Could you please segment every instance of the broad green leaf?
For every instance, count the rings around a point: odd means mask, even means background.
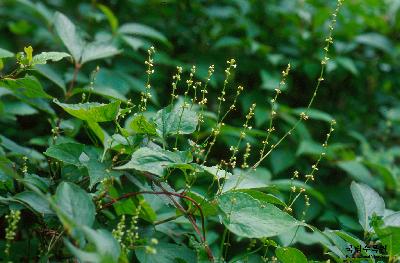
[[[394,257],[395,256],[400,256],[400,227],[399,227],[388,226],[381,229],[377,230],[376,231],[380,239],[382,244],[386,246],[390,256]]]
[[[84,145],[75,143],[62,143],[64,144],[53,145],[48,148],[44,153],[45,155],[53,158],[68,164],[73,164],[71,165],[79,166],[80,165],[80,161],[79,157],[80,157],[84,149]]]
[[[30,16],[31,14],[35,17],[37,17],[41,20],[47,25],[50,25],[53,15],[54,12],[47,7],[46,7],[44,3],[40,2],[35,3],[29,0],[16,0],[17,3],[25,7],[24,10],[30,10]]]
[[[389,190],[393,190],[397,188],[399,182],[396,175],[395,168],[390,165],[385,163],[373,162],[368,161],[364,163],[370,168],[373,173],[379,173],[380,177],[384,183],[385,187]],[[376,158],[380,159],[379,155],[375,152],[371,154],[376,154]],[[387,152],[388,156],[392,154],[389,152]]]
[[[93,202],[91,198],[88,193],[78,186],[72,183],[66,182],[61,182],[58,186],[56,191],[55,198],[56,202],[58,206],[65,215],[77,225],[81,225],[92,226],[95,219],[96,210]],[[62,217],[59,218],[62,220]]]
[[[344,231],[340,230],[328,230],[331,232],[335,234],[341,238],[355,247],[362,246],[360,247],[365,247],[365,243],[361,240],[354,236]]]
[[[96,103],[94,102],[89,103],[71,104],[67,104],[59,102],[56,99],[54,102],[61,107],[67,112],[76,118],[90,122],[104,122],[111,121],[115,120],[118,114],[121,101],[118,101],[107,104]]]
[[[299,250],[295,248],[291,247],[278,247],[275,251],[275,253],[280,262],[285,263],[306,263],[308,262],[306,256]]]
[[[191,198],[195,201],[201,206],[203,214],[205,217],[218,214],[218,210],[216,206],[215,205],[214,201],[210,201],[206,198],[198,193],[191,191],[185,195]],[[194,209],[191,211],[196,211],[196,215],[200,214],[196,206],[191,202],[187,200],[186,200],[188,205]]]
[[[236,37],[226,36],[227,37],[223,37],[217,40],[213,46],[213,48],[218,49],[229,48],[227,47],[241,46],[239,45],[243,42],[242,41],[241,39]]]
[[[389,225],[383,222],[381,221],[383,220],[377,220],[379,221],[372,224],[375,232],[377,234],[382,246],[386,246],[387,253],[382,253],[384,254],[388,254],[389,257],[393,257],[400,256],[400,227],[396,226]]]
[[[223,223],[229,230],[240,237],[255,238],[259,238],[276,236],[285,232],[294,227],[305,224],[298,221],[288,214],[282,211],[273,205],[268,203],[257,200],[245,193],[231,191],[223,194],[218,197],[218,205],[223,213]]]
[[[196,129],[198,122],[198,118],[197,114],[193,111],[187,108],[186,107],[183,111],[181,106],[177,105],[174,107],[169,106],[157,112],[155,119],[156,126],[159,133],[163,138],[165,138],[170,135],[174,135],[179,133],[182,134],[189,134],[193,133]]]
[[[90,61],[99,59],[113,56],[120,53],[120,50],[119,50],[114,46],[108,43],[97,42],[93,42],[86,45],[82,53],[81,62],[82,64],[87,62]]]
[[[169,43],[166,37],[158,31],[153,28],[150,27],[142,24],[134,23],[128,23],[123,25],[119,28],[119,32],[123,34],[126,34],[143,36],[155,39],[160,41],[164,43],[164,44],[168,44]]]
[[[157,133],[155,124],[149,121],[141,114],[140,114],[136,116],[135,116],[129,124],[129,127],[137,134],[141,134],[156,135]]]
[[[74,58],[75,62],[79,62],[82,55],[85,44],[84,40],[79,36],[77,30],[75,26],[64,14],[57,12],[54,18],[54,25],[57,33],[66,47]]]
[[[297,150],[296,155],[310,154],[311,155],[318,155],[325,151],[322,145],[313,141],[309,140],[302,140]]]
[[[31,115],[38,113],[38,111],[34,108],[30,106],[30,105],[23,102],[18,101],[16,102],[5,102],[4,105],[5,109],[5,113],[13,115],[18,115],[22,116]]]
[[[63,143],[61,144],[53,145],[48,148],[44,154],[48,156],[63,162],[67,164],[71,164],[78,167],[85,167],[87,170],[90,179],[90,183],[89,187],[92,188],[96,184],[105,178],[114,177],[118,177],[120,174],[120,172],[114,171],[111,170],[111,165],[110,161],[102,161],[102,151],[93,147],[89,147],[82,144],[74,143]]]
[[[53,68],[48,65],[36,65],[35,67],[36,71],[54,83],[59,87],[60,87],[65,95],[66,92],[66,84],[62,77],[60,73],[56,72]]]
[[[171,152],[166,150],[158,149],[153,149],[146,147],[142,147],[133,153],[129,162],[121,166],[113,168],[119,170],[128,169],[132,169],[145,172],[148,172],[155,175],[162,176],[165,174],[168,165],[175,164],[188,163],[192,161],[192,155],[188,152]]]
[[[263,168],[257,168],[256,172],[252,169],[247,170],[235,169],[234,174],[226,178],[223,187],[223,193],[233,189],[253,189],[266,187],[269,185],[271,178],[271,173],[267,169]]]
[[[26,75],[25,77],[17,79],[13,79],[7,78],[0,80],[0,87],[3,87],[10,90],[17,95],[22,95],[28,98],[51,98],[51,96],[44,91],[42,86],[41,84],[34,76]]]
[[[352,252],[348,250],[349,246],[346,240],[345,240],[336,234],[332,231],[328,229],[327,229],[323,231],[323,233],[331,242],[332,243],[328,245],[324,244],[325,245],[335,254],[341,258],[343,258],[348,257],[352,255]]]
[[[359,72],[354,62],[351,58],[345,57],[337,57],[335,60],[336,62],[348,71],[352,73],[353,75],[358,76]]]
[[[80,163],[87,169],[90,179],[90,183],[89,188],[92,188],[96,184],[103,180],[103,179],[112,177],[116,177],[120,176],[120,172],[111,170],[111,161],[101,161],[102,151],[93,147],[86,147],[79,157]]]
[[[145,46],[147,42],[142,39],[134,37],[124,35],[122,38],[126,44],[133,48],[132,49],[136,51],[137,50],[141,47]]]
[[[360,181],[371,186],[377,187],[378,186],[377,181],[371,174],[369,170],[360,162],[355,160],[352,160],[348,161],[341,161],[337,163],[338,166],[345,171],[353,178],[358,181]]]
[[[114,238],[110,232],[104,229],[94,230],[88,227],[84,227],[83,230],[85,234],[85,235],[89,242],[94,244],[96,248],[97,251],[103,256],[111,256],[114,261],[117,263],[120,252],[120,246],[119,244]]]
[[[13,162],[3,156],[0,155],[0,189],[7,188],[13,191],[14,189],[14,182],[13,180],[19,176],[17,172],[18,171],[15,171]]]
[[[41,177],[35,174],[30,174],[26,173],[21,181],[25,182],[24,183],[37,188],[43,192],[47,192],[50,185],[50,181],[49,179],[45,177]]]
[[[110,139],[110,137],[106,131],[102,129],[100,125],[96,122],[87,122],[87,123],[89,127],[100,140],[105,148],[106,146],[107,148],[107,143]]]
[[[308,246],[317,244],[319,245],[323,245],[327,246],[331,244],[331,243],[327,237],[322,232],[315,228],[311,226],[311,227],[313,231],[311,232],[306,230],[306,227],[301,226],[299,227],[293,228],[289,231],[278,236],[279,241],[282,246],[290,246],[290,245],[298,243],[303,244]]]
[[[139,215],[140,217],[141,218],[149,222],[153,222],[157,219],[157,215],[150,204],[150,203],[145,200],[144,197],[141,196],[137,198],[143,203],[141,204],[142,208]]]
[[[139,199],[141,203],[141,208],[140,212],[139,217],[149,222],[153,222],[157,219],[157,215],[155,212],[146,200],[141,196],[137,196],[135,199],[131,198],[122,200],[113,204],[113,206],[117,215],[135,215],[138,201],[136,199]],[[115,198],[117,198],[123,194],[123,192],[119,192],[115,187],[110,187],[109,190],[110,197]]]
[[[14,57],[15,55],[15,54],[7,50],[0,48],[0,59],[5,58]]]
[[[109,70],[102,67],[97,74],[94,82],[95,92],[99,88],[104,88],[104,90],[110,90],[112,89],[122,95],[125,95],[132,90],[140,92],[144,90],[145,83],[135,83],[136,79],[124,72],[117,70]]]
[[[196,253],[188,248],[183,246],[167,243],[160,243],[153,247],[157,250],[155,254],[146,253],[145,249],[141,248],[135,249],[135,253],[140,263],[174,263],[179,262],[192,263],[196,263],[197,261]]]
[[[73,255],[82,262],[101,262],[106,261],[104,262],[110,263],[109,259],[102,258],[98,253],[94,252],[87,252],[77,248],[70,242],[66,239],[64,239],[65,244],[71,253]],[[117,262],[112,262],[111,260],[111,263],[115,263]]]
[[[97,6],[105,15],[106,16],[112,30],[112,32],[116,32],[116,31],[118,28],[118,19],[114,14],[111,9],[106,6],[102,4],[97,4]]]
[[[90,262],[113,263],[117,263],[121,251],[119,243],[116,241],[110,232],[104,229],[94,230],[84,225],[82,228],[84,234],[90,245],[88,251],[81,250],[70,243],[69,241],[65,240],[66,245],[71,252],[76,257],[82,262]]]
[[[34,56],[32,60],[32,65],[42,64],[46,64],[48,60],[55,62],[60,60],[66,57],[70,57],[71,56],[67,53],[63,52],[43,52],[39,54]]]
[[[282,200],[275,196],[271,194],[266,194],[266,193],[255,190],[247,189],[242,189],[237,191],[242,192],[247,194],[260,201],[282,206],[282,207],[286,207],[287,205]]]
[[[126,199],[120,200],[120,201],[113,204],[115,211],[118,216],[123,215],[134,215],[136,210],[136,206],[132,198],[128,198]],[[117,198],[122,195],[114,186],[113,186],[108,189],[108,192],[111,198]]]
[[[72,92],[72,95],[81,94],[79,93],[94,94],[99,95],[107,99],[115,100],[119,100],[125,102],[127,101],[127,98],[123,95],[117,90],[113,88],[109,87],[100,86],[93,89],[89,86],[88,86],[84,88],[74,88]]]
[[[280,76],[276,74],[272,74],[264,70],[261,70],[260,72],[262,84],[261,83],[261,88],[268,90],[275,91],[273,90],[279,87],[280,77]],[[281,87],[282,90],[286,90],[287,88],[287,86],[285,85]]]
[[[379,49],[390,54],[393,50],[393,46],[390,40],[385,36],[378,33],[366,33],[356,37],[355,40],[356,42]]]
[[[32,149],[25,147],[19,145],[13,141],[1,135],[0,136],[0,145],[9,150],[12,154],[16,154],[26,156],[30,158],[30,159],[39,160],[44,160],[45,158],[42,154],[33,149]]]
[[[38,194],[32,191],[24,191],[14,196],[14,198],[23,202],[30,206],[32,209],[41,214],[54,214],[54,213],[51,209],[48,201]]]
[[[287,169],[295,163],[295,152],[292,150],[280,148],[274,150],[271,154],[270,160],[272,168],[272,172],[275,174],[279,173],[286,170]]]
[[[387,215],[383,218],[384,224],[387,225],[393,226],[400,227],[400,212],[394,212],[394,213]]]
[[[351,187],[351,192],[357,207],[359,222],[365,231],[370,231],[371,227],[369,223],[374,213],[378,216],[383,216],[385,207],[384,201],[380,195],[367,185],[359,183],[352,182]]]

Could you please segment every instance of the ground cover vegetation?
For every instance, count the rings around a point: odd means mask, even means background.
[[[0,0],[0,248],[0,259],[5,262],[325,262],[398,262],[400,256],[399,147],[400,124],[399,83],[398,0],[330,1],[308,0],[261,1],[256,0],[212,1],[132,1]]]

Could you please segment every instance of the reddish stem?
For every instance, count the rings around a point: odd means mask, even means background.
[[[72,91],[77,78],[78,73],[81,67],[81,64],[79,63],[75,63],[74,71],[72,80],[70,84],[69,88],[66,94],[65,95],[66,100],[72,95]]]
[[[125,199],[141,194],[151,194],[162,195],[175,196],[181,198],[183,198],[189,201],[194,204],[199,211],[200,212],[202,229],[202,234],[196,223],[195,220],[192,215],[188,215],[189,220],[193,226],[196,232],[200,237],[202,242],[204,243],[209,260],[212,262],[214,261],[214,256],[213,258],[212,252],[206,243],[206,239],[204,219],[204,215],[202,210],[199,204],[193,199],[185,195],[179,194],[180,193],[169,192],[163,189],[165,191],[161,192],[145,191],[127,193],[119,197],[115,198],[111,201],[103,205],[101,209],[103,209],[111,206],[117,202],[121,200]],[[186,213],[182,206],[177,203],[173,198],[172,200],[177,207],[185,213]]]

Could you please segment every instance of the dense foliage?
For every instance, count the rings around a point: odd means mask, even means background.
[[[0,257],[3,262],[241,262],[309,262],[334,261],[397,262],[400,258],[399,148],[396,144],[400,137],[399,63],[400,47],[398,40],[400,0],[355,0],[351,1],[293,0],[166,1],[150,0],[89,1],[45,0],[0,0],[0,222],[1,226]]]

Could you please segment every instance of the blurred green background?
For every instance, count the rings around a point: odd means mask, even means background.
[[[21,51],[26,46],[31,45],[36,53],[43,51],[65,51],[65,47],[53,31],[52,22],[54,11],[61,11],[76,24],[87,39],[111,42],[122,51],[118,56],[86,64],[78,76],[77,85],[83,87],[88,85],[90,73],[99,65],[101,69],[94,84],[99,96],[104,95],[137,102],[144,87],[146,50],[152,45],[156,47],[155,74],[152,81],[154,94],[151,108],[155,110],[168,104],[172,78],[177,66],[182,66],[186,77],[192,65],[197,65],[196,78],[203,81],[211,64],[215,65],[215,73],[210,83],[209,107],[210,113],[217,108],[216,98],[221,90],[227,60],[234,57],[238,66],[228,90],[227,100],[231,100],[238,85],[244,85],[245,91],[239,100],[239,108],[230,117],[212,157],[217,160],[226,155],[226,149],[235,142],[245,114],[252,103],[257,103],[253,128],[248,140],[253,143],[253,161],[257,159],[260,142],[269,120],[270,102],[283,70],[289,62],[292,67],[287,86],[278,100],[275,140],[290,128],[310,99],[320,72],[320,63],[330,15],[336,6],[336,0],[253,0],[205,1],[197,0],[167,1],[139,0],[88,1],[60,0],[36,1],[18,1],[0,0],[0,47],[15,52]],[[303,124],[261,165],[270,171],[271,180],[276,186],[271,191],[289,191],[289,179],[295,169],[306,174],[319,153],[331,119],[336,119],[337,123],[330,148],[313,183],[312,205],[307,214],[307,221],[321,228],[327,227],[355,231],[361,230],[357,222],[349,185],[353,179],[371,186],[384,196],[388,209],[400,210],[399,200],[400,112],[400,42],[399,0],[346,0],[340,13],[334,35],[335,40],[322,86],[310,113],[310,119]],[[1,105],[0,128],[3,134],[22,144],[40,148],[31,138],[48,135],[49,131],[45,115],[15,102],[2,93],[0,99]],[[36,73],[47,85],[47,92],[57,96],[72,78],[73,66],[66,60],[53,66],[42,66]],[[210,116],[205,127],[210,129],[216,121]],[[296,211],[304,210],[300,201]],[[16,130],[24,129],[24,133],[14,134]],[[6,63],[4,71],[11,70]]]

